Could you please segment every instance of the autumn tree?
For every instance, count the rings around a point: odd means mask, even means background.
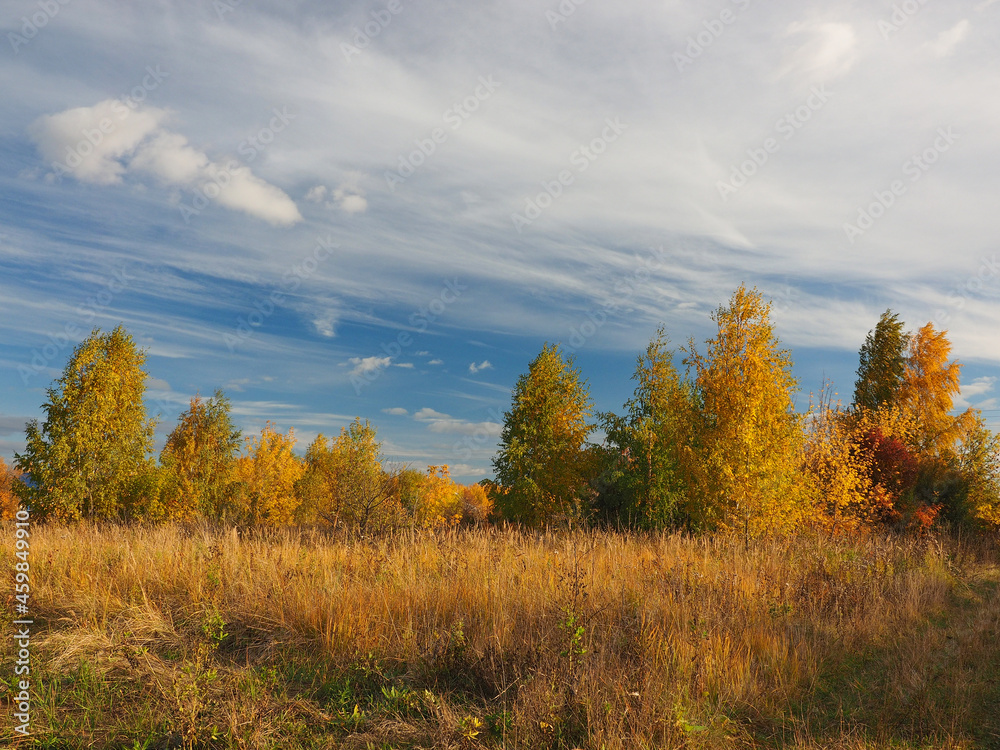
[[[149,457],[153,444],[154,421],[147,418],[143,397],[147,375],[144,366],[146,357],[123,327],[119,326],[107,334],[97,329],[75,349],[60,378],[47,390],[48,400],[43,406],[46,416],[44,423],[32,420],[26,425],[26,446],[24,454],[16,454],[16,465],[30,477],[30,482],[16,485],[21,499],[39,514],[64,519],[110,519],[120,517],[123,510],[120,501],[137,478],[153,470]]]
[[[425,528],[438,528],[457,525],[463,518],[463,499],[462,488],[451,480],[448,465],[428,466],[427,473],[419,488],[419,501],[414,509],[414,522]]]
[[[495,499],[496,507],[505,518],[535,525],[580,512],[580,497],[585,494],[590,470],[590,453],[585,446],[587,437],[594,427],[587,422],[592,407],[588,387],[571,361],[564,358],[559,346],[546,344],[529,366],[528,372],[520,376],[513,391],[511,409],[505,413],[499,449],[493,461],[498,487]]]
[[[357,417],[350,426],[342,429],[339,437],[331,441],[323,435],[318,436],[306,451],[306,472],[297,488],[304,504],[300,517],[304,520],[321,520],[333,526],[342,524],[359,528],[363,530],[391,525],[399,521],[401,509],[398,490],[397,471],[386,471],[382,466],[381,444],[376,438],[376,430],[367,420],[363,423]]]
[[[180,415],[178,423],[168,437],[159,458],[165,472],[167,486],[163,492],[168,517],[187,520],[197,515],[216,519],[223,515],[235,464],[242,442],[241,432],[233,423],[230,416],[230,401],[218,389],[212,398],[205,400],[198,396],[191,399],[188,410]]]
[[[689,383],[681,379],[673,364],[662,327],[638,360],[633,378],[637,383],[633,397],[625,405],[626,414],[601,413],[600,419],[607,436],[598,506],[607,520],[654,527],[678,527],[685,519],[685,484],[682,467],[684,449],[689,443],[693,404],[693,394]]]
[[[869,332],[859,354],[859,365],[854,395],[854,404],[856,409],[874,410],[884,406],[896,405],[903,379],[905,366],[904,359],[909,337],[903,330],[903,324],[891,310],[886,310],[881,316],[874,330]]]
[[[1000,435],[992,433],[986,426],[979,411],[973,411],[970,418],[963,423],[957,462],[960,475],[962,479],[958,507],[960,519],[1000,530]]]
[[[961,364],[948,361],[951,348],[946,331],[936,331],[931,323],[927,323],[916,334],[909,337],[898,399],[901,407],[911,415],[917,428],[914,438],[916,450],[929,457],[946,457],[954,454],[954,446],[961,433],[963,425],[972,419],[970,411],[957,417],[952,415],[953,397],[959,393]]]
[[[0,457],[0,520],[13,519],[19,508],[19,499],[15,490],[16,485],[20,482],[23,473],[15,467],[8,466],[2,457]]]
[[[256,525],[265,524],[277,525],[293,522],[299,502],[295,490],[296,484],[305,471],[304,463],[292,452],[295,444],[294,430],[290,428],[287,434],[278,433],[269,421],[262,430],[259,437],[246,437],[247,454],[236,459],[231,487],[223,515],[239,522]]]
[[[882,406],[872,410],[845,410],[834,404],[825,386],[819,405],[810,408],[807,430],[805,465],[817,489],[817,516],[811,519],[831,532],[857,532],[877,524],[894,523],[902,517],[901,506],[916,481],[919,465],[917,457],[910,447],[914,430],[912,418],[897,406]]]
[[[742,284],[725,307],[721,307],[712,315],[718,329],[715,337],[708,340],[705,354],[697,352],[693,340],[685,350],[685,362],[694,372],[699,416],[693,431],[692,460],[689,465],[693,514],[696,522],[709,528],[737,530],[749,536],[769,531],[793,528],[806,512],[806,493],[801,468],[804,435],[800,418],[794,411],[793,396],[797,383],[791,372],[792,364],[788,351],[780,348],[770,320],[770,306],[756,290],[748,291]]]

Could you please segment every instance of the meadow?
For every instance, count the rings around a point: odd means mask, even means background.
[[[739,536],[699,537],[594,531],[527,532],[495,527],[433,531],[404,530],[370,537],[299,528],[244,530],[207,525],[109,526],[86,524],[32,526],[32,736],[14,746],[61,748],[696,748],[1000,748],[1000,559],[996,539],[875,535],[838,538],[811,534],[747,541]],[[8,690],[13,684],[13,648],[4,638],[0,674]],[[13,737],[9,694],[0,715],[0,741]],[[13,570],[12,544],[5,544],[0,559],[3,570]],[[12,607],[3,607],[3,631],[11,632]]]

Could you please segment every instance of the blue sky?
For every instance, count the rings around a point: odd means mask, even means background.
[[[466,482],[487,476],[509,390],[547,340],[573,349],[599,410],[617,410],[631,393],[634,359],[662,323],[675,346],[712,335],[710,315],[744,281],[773,299],[777,333],[795,359],[802,407],[826,376],[849,401],[860,345],[882,311],[892,307],[912,330],[929,321],[947,330],[963,369],[961,405],[980,406],[994,430],[1000,428],[998,389],[1000,290],[996,219],[1000,72],[993,63],[1000,38],[1000,3],[838,2],[510,0],[476,3],[399,0],[349,3],[264,0],[6,0],[0,20],[0,268],[0,455],[11,457],[75,344],[94,328],[124,324],[148,353],[150,410],[161,414],[160,441],[193,394],[225,389],[240,427],[253,433],[268,419],[296,430],[302,450],[318,433],[335,434],[357,415],[377,425],[386,457],[416,466],[446,463]]]

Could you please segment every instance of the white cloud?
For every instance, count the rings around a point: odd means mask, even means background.
[[[119,184],[127,174],[148,174],[165,185],[195,190],[228,208],[246,213],[278,226],[287,226],[300,221],[302,217],[294,203],[282,190],[258,177],[238,161],[214,162],[203,152],[191,146],[183,135],[164,129],[163,124],[168,115],[166,109],[131,107],[120,100],[108,99],[89,107],[79,107],[40,117],[31,124],[29,132],[42,156],[49,162],[53,171],[49,178],[59,178],[68,173],[81,182],[103,185]]]
[[[390,415],[399,416],[404,416],[408,414],[407,409],[400,407],[394,407],[390,408],[385,408],[381,410],[382,412]]]
[[[349,214],[361,213],[367,210],[368,205],[364,190],[361,186],[363,176],[356,172],[350,172],[344,182],[331,192],[325,185],[316,185],[307,192],[305,199],[311,202],[322,203],[329,194],[330,200],[323,205],[330,209],[339,209]]]
[[[443,433],[470,436],[497,437],[501,434],[503,424],[491,422],[472,422],[454,418],[449,415],[425,407],[414,414],[413,418],[417,421],[428,423],[427,427],[428,431],[439,434]]]
[[[317,315],[312,322],[315,329],[318,334],[327,338],[331,338],[335,336],[335,328],[338,317],[336,311],[330,310]]]
[[[846,23],[822,22],[796,22],[789,25],[786,35],[793,36],[806,35],[809,39],[788,56],[777,74],[779,78],[791,74],[798,74],[812,81],[827,81],[847,73],[853,66],[857,58],[857,37],[852,26]]]
[[[429,421],[443,419],[450,419],[451,417],[446,414],[438,412],[430,408],[425,407],[416,412],[413,416],[416,421]]]
[[[439,359],[433,359],[428,362],[428,365],[439,365],[443,364],[443,360]]]
[[[156,108],[133,110],[119,100],[109,99],[98,103],[91,107],[79,107],[40,117],[31,124],[29,131],[41,154],[59,174],[69,172],[80,181],[103,185],[121,183],[126,167],[121,160],[133,154],[139,144],[158,129],[167,112]]]
[[[489,422],[482,422],[476,423],[452,419],[450,420],[438,420],[428,426],[429,432],[454,434],[468,436],[499,437],[502,431],[503,425],[499,423]]]
[[[411,363],[399,363],[397,364],[392,365],[399,368],[409,369],[413,369],[415,364]]]
[[[997,380],[996,376],[985,376],[976,378],[970,383],[962,383],[960,389],[960,393],[954,397],[954,404],[955,408],[964,410],[971,407],[978,408],[991,408],[993,399],[977,403],[973,403],[973,399],[993,391],[995,385]]]
[[[383,369],[389,366],[391,359],[390,357],[377,357],[373,356],[364,358],[353,357],[349,359],[349,363],[354,366],[350,373],[351,376],[357,376],[366,375]]]
[[[941,58],[946,57],[951,54],[964,39],[971,28],[971,24],[967,19],[963,19],[950,29],[943,32],[932,42],[928,45],[932,53],[936,57]]]
[[[354,194],[343,194],[338,197],[339,207],[345,212],[350,214],[361,213],[367,210],[367,201],[362,195]]]
[[[323,201],[327,192],[327,187],[323,185],[316,185],[309,190],[305,196],[305,200],[318,203]]]
[[[484,360],[483,362],[477,365],[476,362],[470,363],[468,370],[470,374],[475,374],[481,371],[494,368],[493,366],[488,360]]]

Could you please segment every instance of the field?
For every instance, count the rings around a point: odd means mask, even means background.
[[[664,748],[1000,748],[1000,555],[995,541],[949,537],[837,539],[807,536],[756,541],[582,531],[534,534],[498,529],[398,533],[378,538],[352,538],[308,530],[246,532],[202,526],[116,527],[47,525],[31,529],[33,735],[23,746],[62,748]],[[15,669],[11,638],[0,649],[0,675],[9,689]],[[8,742],[13,733],[9,693],[0,714],[0,741]],[[3,570],[13,570],[11,543],[0,554]],[[12,629],[9,603],[3,610],[5,634]]]

